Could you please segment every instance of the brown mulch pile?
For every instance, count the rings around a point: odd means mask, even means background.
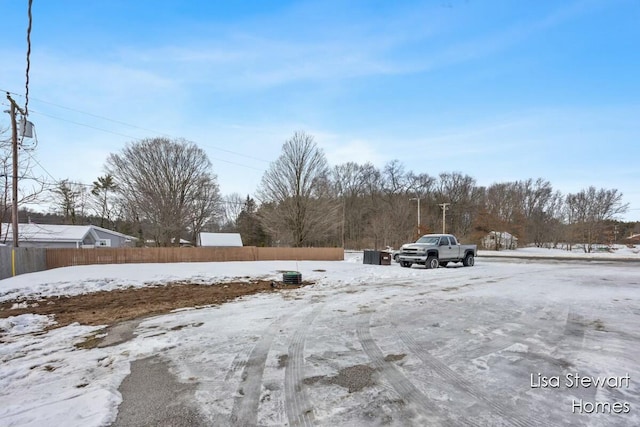
[[[54,327],[61,327],[76,322],[87,325],[110,325],[123,321],[152,315],[161,314],[180,308],[221,304],[239,297],[264,292],[279,292],[297,288],[310,284],[294,285],[284,285],[278,282],[274,288],[271,281],[253,281],[206,285],[175,283],[161,286],[97,292],[75,296],[51,297],[29,300],[11,301],[0,303],[0,318],[29,313],[55,316],[57,323]],[[10,309],[16,302],[27,303],[29,307]]]

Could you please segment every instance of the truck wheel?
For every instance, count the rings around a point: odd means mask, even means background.
[[[411,263],[407,261],[401,261],[400,263],[401,267],[410,268],[412,264],[413,263]]]
[[[439,263],[440,267],[447,267],[448,263],[447,261],[443,261]]]
[[[428,257],[426,262],[425,265],[427,269],[433,269],[438,268],[439,264],[438,258],[434,256],[429,256],[431,257]]]
[[[393,254],[393,259],[396,263],[399,262],[399,256],[400,255],[396,254],[394,256]]]
[[[475,262],[473,253],[472,255],[471,253],[467,254],[463,260],[463,265],[466,267],[473,266]]]

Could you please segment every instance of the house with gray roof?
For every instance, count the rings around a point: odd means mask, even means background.
[[[137,238],[93,225],[58,225],[25,223],[18,225],[18,243],[20,247],[65,248],[130,247],[134,246]],[[0,243],[12,246],[13,237],[12,224],[2,223],[0,227]]]

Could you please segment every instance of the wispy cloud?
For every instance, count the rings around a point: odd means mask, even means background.
[[[511,23],[485,34],[457,37],[442,44],[438,32],[442,30],[433,15],[424,11],[404,10],[402,15],[397,14],[386,25],[389,31],[373,30],[369,27],[349,27],[350,23],[337,22],[338,27],[329,32],[321,29],[314,33],[307,32],[298,39],[281,37],[263,28],[277,25],[280,21],[261,23],[261,30],[249,31],[245,29],[239,31],[232,27],[225,29],[224,33],[181,41],[180,45],[167,45],[150,49],[137,47],[119,50],[120,61],[146,70],[157,70],[160,75],[192,84],[206,83],[215,90],[232,90],[265,88],[303,81],[322,81],[360,77],[418,73],[466,63],[490,56],[516,46],[537,33],[571,18],[587,9],[583,1],[567,5],[531,21]],[[410,55],[403,52],[408,49],[412,50]],[[335,24],[329,21],[325,24],[329,26]]]

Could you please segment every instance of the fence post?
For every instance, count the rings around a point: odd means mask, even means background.
[[[16,276],[15,256],[15,247],[12,247],[11,257],[12,271],[12,276]]]

